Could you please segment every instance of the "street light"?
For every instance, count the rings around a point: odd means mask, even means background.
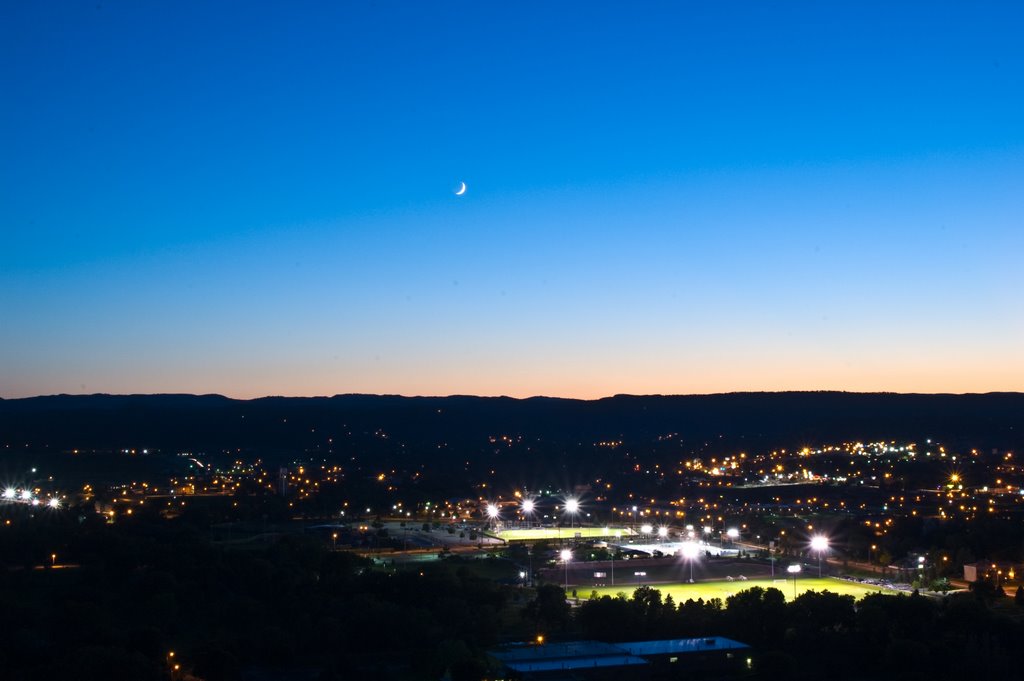
[[[726,533],[729,538],[731,542],[735,541],[740,535],[738,528],[729,528]]]
[[[579,512],[580,508],[579,501],[575,498],[570,497],[565,500],[564,507],[566,513],[570,515],[571,523],[571,528],[573,528],[575,515]]]
[[[682,554],[689,564],[690,570],[690,583],[694,583],[693,572],[693,563],[698,555],[698,545],[694,542],[685,542],[682,548]]]
[[[565,589],[567,592],[568,582],[568,566],[570,561],[572,557],[572,553],[571,549],[566,548],[561,550],[560,555],[565,567]]]
[[[489,503],[486,508],[486,513],[489,519],[493,522],[498,518],[500,511],[496,505]]]
[[[811,540],[810,546],[813,551],[817,552],[818,556],[819,572],[819,579],[822,575],[822,553],[828,550],[829,546],[829,540],[823,535],[815,535]]]
[[[664,526],[659,527],[657,532],[661,542],[667,537],[669,532],[668,527]]]
[[[787,572],[793,575],[794,583],[794,600],[796,597],[796,582],[798,574],[801,572],[801,566],[798,564],[792,564],[787,567]]]
[[[527,525],[528,527],[532,525],[532,516],[534,512],[536,507],[534,499],[525,499],[521,505],[521,510],[523,514],[529,518]]]
[[[645,524],[641,526],[641,533],[645,535],[650,535],[653,531],[653,526],[649,524]]]
[[[3,494],[3,498],[5,499],[12,500],[16,498],[17,492],[15,488],[11,488],[9,487],[4,490]]]

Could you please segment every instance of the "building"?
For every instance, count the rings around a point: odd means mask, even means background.
[[[713,679],[717,676],[735,677],[739,673],[753,669],[753,661],[750,648],[746,644],[720,637],[643,641],[611,644],[593,641],[576,641],[541,645],[524,643],[510,644],[489,652],[501,677],[523,681],[567,681],[616,679],[651,680],[685,678],[699,672],[702,679]]]
[[[1014,585],[1019,583],[1024,575],[1024,565],[1020,564],[1001,561],[981,561],[963,565],[964,580],[971,583],[983,580],[987,580],[998,586]]]

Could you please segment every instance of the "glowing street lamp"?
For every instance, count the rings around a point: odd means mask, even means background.
[[[499,515],[500,511],[498,507],[494,504],[489,503],[486,507],[485,512],[491,522],[496,521]]]
[[[48,506],[52,509],[59,509],[61,505],[60,499],[56,497],[51,497],[48,502]]]
[[[564,564],[565,568],[565,589],[567,592],[568,582],[568,567],[569,563],[572,558],[572,553],[571,549],[565,548],[560,551],[560,557]]]
[[[685,542],[682,548],[682,554],[689,564],[690,570],[690,583],[694,583],[693,572],[693,563],[698,555],[698,545],[694,542]]]
[[[528,520],[527,525],[528,527],[532,526],[532,517],[536,509],[536,505],[534,499],[524,499],[521,504],[521,511],[523,515],[527,516]]]
[[[822,554],[829,549],[829,540],[823,535],[815,535],[811,540],[810,546],[812,550],[818,554],[819,572],[819,579],[822,575]]]
[[[564,507],[566,513],[570,515],[571,523],[571,528],[574,527],[574,521],[575,515],[579,512],[580,508],[579,501],[575,498],[570,497],[565,500]]]
[[[663,526],[658,528],[657,533],[661,542],[667,537],[669,531],[667,527]]]
[[[3,498],[8,500],[12,500],[16,498],[17,494],[16,489],[8,487],[4,490],[3,494]]]
[[[796,583],[797,577],[801,570],[801,566],[798,564],[792,564],[787,567],[787,572],[793,575],[794,583],[794,600],[796,597],[797,589]]]
[[[735,541],[740,535],[738,528],[729,528],[726,533],[730,540],[731,541]]]

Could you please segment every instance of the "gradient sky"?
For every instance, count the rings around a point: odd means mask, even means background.
[[[68,392],[215,392],[239,397],[357,393],[595,396],[615,394],[809,389],[969,392],[1024,389],[1024,9],[1020,2],[746,2],[91,2],[5,2],[0,11],[0,397]]]

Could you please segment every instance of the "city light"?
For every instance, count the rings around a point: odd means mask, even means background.
[[[664,538],[668,536],[669,531],[667,527],[663,526],[659,527],[657,533],[659,537]]]
[[[653,526],[649,524],[645,524],[641,526],[641,533],[644,534],[651,534],[653,531]]]
[[[17,491],[13,488],[6,488],[3,493],[3,497],[6,499],[13,499],[17,496]]]
[[[571,549],[562,549],[560,552],[560,557],[562,561],[566,562],[570,561],[572,557],[572,553]]]
[[[565,500],[565,509],[567,513],[572,514],[576,514],[579,510],[579,501],[574,498],[569,498]]]
[[[734,528],[729,528],[726,533],[729,538],[733,540],[737,539],[740,534],[738,529]]]
[[[522,502],[521,508],[523,512],[527,514],[532,514],[535,509],[535,503],[532,499],[527,499]]]
[[[61,504],[59,498],[54,497],[49,499],[48,506],[53,509],[59,509]]]
[[[829,549],[829,541],[824,535],[816,535],[812,537],[810,544],[811,549],[818,553],[819,579],[822,575],[822,554]]]
[[[489,518],[494,519],[498,517],[499,513],[499,509],[496,505],[492,504],[488,504],[486,507],[486,513]]]

